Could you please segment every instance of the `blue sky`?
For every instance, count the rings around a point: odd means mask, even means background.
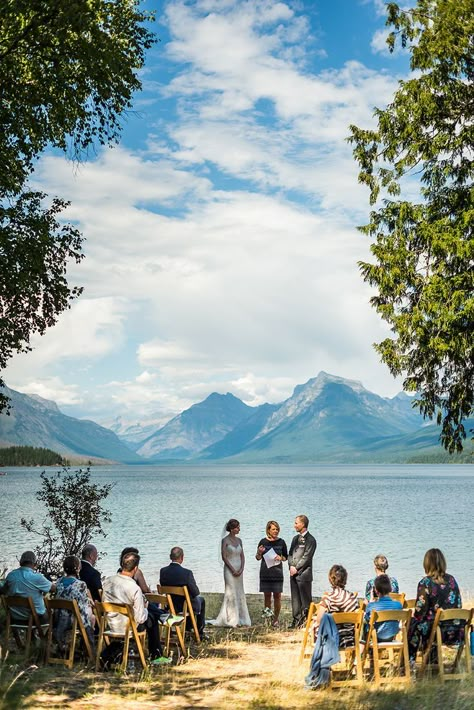
[[[152,419],[162,421],[214,391],[232,392],[251,405],[284,400],[294,387],[323,370],[360,381],[369,389],[390,397],[402,388],[379,362],[371,346],[389,331],[369,305],[370,291],[360,278],[356,262],[369,256],[369,241],[356,230],[368,217],[368,191],[357,184],[357,169],[346,140],[349,123],[370,127],[374,106],[384,107],[408,70],[406,54],[389,55],[385,48],[384,3],[377,0],[324,0],[275,2],[268,0],[173,1],[143,4],[157,13],[154,31],[161,40],[149,53],[142,75],[143,87],[125,124],[120,146],[100,151],[78,167],[59,154],[46,154],[39,163],[33,180],[49,193],[70,199],[69,218],[76,220],[87,238],[84,263],[70,268],[71,281],[85,287],[84,294],[44,337],[33,340],[34,352],[14,357],[4,374],[9,387],[55,400],[64,412],[105,422],[118,415],[129,421]]]

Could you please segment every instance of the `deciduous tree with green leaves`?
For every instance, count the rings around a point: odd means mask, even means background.
[[[38,525],[34,520],[21,519],[21,525],[29,532],[39,537],[40,541],[35,549],[39,572],[57,577],[61,575],[63,558],[69,555],[80,556],[83,547],[93,539],[106,536],[102,525],[111,521],[111,512],[103,507],[102,502],[108,496],[114,485],[113,483],[100,485],[92,481],[90,467],[72,472],[67,469],[52,475],[43,471],[41,475],[41,486],[35,496],[45,509],[45,520]]]
[[[132,108],[133,94],[142,87],[138,73],[144,62],[145,52],[155,40],[145,24],[152,16],[141,10],[137,0],[4,0],[0,6],[0,372],[13,353],[28,350],[31,334],[44,332],[82,291],[78,288],[69,288],[65,271],[70,260],[80,261],[82,257],[82,236],[73,225],[61,224],[60,215],[68,202],[29,189],[28,183],[37,159],[48,146],[59,148],[76,162],[97,145],[113,144],[120,138],[122,117]],[[7,400],[0,392],[0,412]]]
[[[387,23],[392,29],[387,41],[391,51],[400,45],[410,53],[411,77],[400,82],[392,101],[385,109],[375,109],[376,128],[368,130],[352,125],[350,139],[360,168],[359,181],[369,186],[372,209],[369,223],[360,229],[372,239],[373,262],[360,262],[362,277],[378,291],[370,301],[395,334],[375,346],[392,373],[404,376],[404,390],[417,393],[416,403],[425,417],[434,418],[442,425],[441,442],[451,453],[461,450],[466,433],[464,423],[472,413],[474,397],[474,198],[473,175],[474,143],[474,8],[472,0],[418,0],[411,10],[389,2]],[[408,199],[418,191],[418,199]]]

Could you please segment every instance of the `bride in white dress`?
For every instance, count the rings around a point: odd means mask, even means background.
[[[251,622],[247,606],[243,583],[243,574],[245,563],[245,559],[241,540],[237,536],[240,531],[240,522],[231,518],[224,529],[229,533],[222,538],[221,547],[221,554],[224,565],[224,571],[225,591],[222,606],[218,616],[212,623],[217,626],[235,627],[240,626],[250,626]]]

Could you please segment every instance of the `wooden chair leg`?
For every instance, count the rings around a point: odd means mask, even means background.
[[[25,658],[28,659],[30,655],[32,636],[32,622],[31,618],[27,628],[25,643]]]
[[[97,672],[100,668],[101,655],[104,643],[104,635],[103,637],[104,629],[104,622],[102,618],[100,622],[98,641],[97,646],[96,658],[95,669]]]
[[[445,678],[444,659],[443,654],[442,641],[441,630],[438,625],[438,627],[436,630],[436,643],[438,663],[438,667],[439,677],[442,682],[444,682]]]
[[[73,618],[72,625],[71,635],[71,639],[69,649],[69,656],[66,664],[65,664],[68,669],[72,669],[74,664],[74,659],[76,642],[77,622],[75,618]]]
[[[127,628],[127,633],[125,634],[123,652],[122,662],[121,666],[121,670],[125,672],[126,670],[128,660],[129,646],[130,639],[129,634]]]
[[[147,666],[144,651],[144,647],[143,649],[145,639],[142,636],[141,638],[137,636],[135,639],[140,660],[143,670],[145,670]],[[143,638],[143,643],[142,641]]]
[[[376,685],[380,685],[381,681],[379,654],[376,632],[373,632],[372,643],[373,662],[374,668],[374,681]]]
[[[403,629],[403,653],[404,661],[405,675],[407,679],[411,682],[411,671],[410,666],[409,655],[407,635],[406,629]]]

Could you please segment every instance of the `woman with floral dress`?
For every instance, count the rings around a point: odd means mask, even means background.
[[[454,577],[446,572],[446,560],[440,549],[432,548],[426,552],[423,563],[426,576],[422,578],[418,584],[416,603],[408,634],[408,640],[410,660],[414,662],[419,649],[424,650],[427,645],[436,613],[439,608],[443,609],[462,608],[462,601],[458,585]],[[454,621],[450,623],[444,623],[441,628],[443,643],[450,645],[460,642],[463,637],[463,626],[458,622]],[[433,647],[433,657],[436,652],[436,647]]]
[[[86,583],[79,579],[79,574],[81,567],[81,562],[77,556],[69,556],[64,559],[63,566],[65,576],[58,580],[56,588],[56,598],[70,601],[76,600],[83,623],[90,642],[94,646],[94,638],[93,631],[95,620],[92,609],[92,599],[88,590]],[[54,623],[55,631],[55,637],[60,647],[64,647],[66,633],[72,627],[71,612],[62,609],[56,610]]]

